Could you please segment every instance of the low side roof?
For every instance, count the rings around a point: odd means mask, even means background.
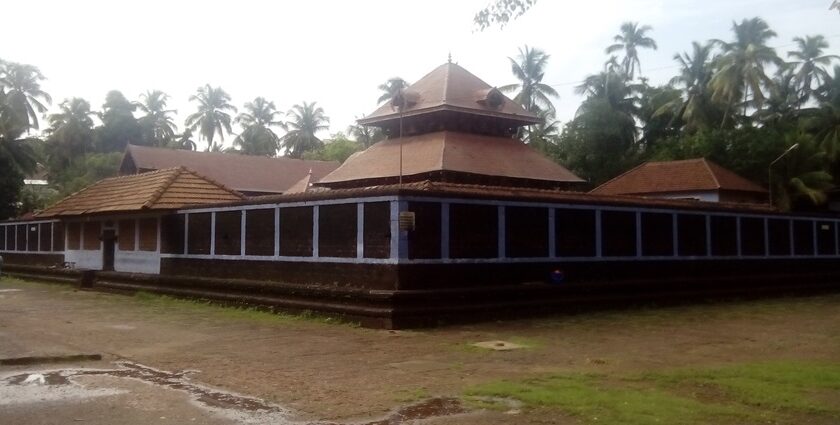
[[[591,193],[607,195],[669,193],[675,192],[725,190],[761,193],[767,193],[764,188],[704,158],[686,160],[659,162],[646,162],[605,183],[591,191]]]
[[[402,144],[403,168],[403,175],[407,176],[438,171],[451,171],[491,176],[563,182],[583,182],[581,179],[562,166],[550,160],[520,141],[515,139],[447,131],[443,131],[381,141],[364,151],[349,158],[337,169],[317,182],[323,184],[388,177],[398,177],[400,172],[400,147]]]
[[[537,116],[525,110],[521,105],[502,95],[498,98],[502,103],[496,107],[483,101],[493,87],[457,64],[451,63],[445,63],[435,69],[407,88],[406,92],[411,93],[412,103],[403,111],[403,116],[411,116],[439,110],[450,110],[497,117],[507,118],[525,124],[541,122]],[[372,124],[398,118],[399,111],[388,102],[364,118],[357,121],[361,124]]]
[[[182,166],[215,180],[230,188],[243,192],[284,193],[311,172],[315,180],[327,175],[339,166],[338,161],[325,161],[305,160],[281,157],[273,158],[268,157],[212,152],[200,152],[129,145],[122,162],[132,161],[138,170],[154,170]]]
[[[239,193],[183,167],[177,167],[145,173],[104,179],[61,200],[39,213],[37,217],[72,216],[90,214],[116,212],[136,212],[154,210],[168,210],[181,208],[187,206],[242,201],[245,197]]]

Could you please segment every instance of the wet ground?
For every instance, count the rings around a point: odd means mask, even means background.
[[[279,320],[212,307],[186,305],[96,292],[78,291],[66,286],[0,280],[0,424],[141,424],[158,423],[339,425],[432,424],[483,424],[578,423],[561,412],[511,408],[505,411],[484,411],[460,400],[467,387],[493,381],[569,372],[624,373],[674,367],[710,365],[778,359],[837,360],[840,356],[840,295],[805,298],[599,313],[534,320],[497,322],[417,331],[381,331],[306,320]]]

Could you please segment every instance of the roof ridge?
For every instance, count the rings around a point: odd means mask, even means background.
[[[159,187],[154,191],[150,197],[150,199],[143,203],[142,208],[148,208],[155,204],[163,195],[168,187],[171,186],[177,177],[181,175],[185,168],[182,166],[171,172],[171,175],[167,177]]]
[[[603,183],[588,192],[589,193],[595,193],[604,187],[615,181],[636,170],[641,168],[646,165],[653,163],[652,161],[646,161],[626,171]]]
[[[443,91],[441,99],[444,103],[448,100],[448,96],[449,82],[451,74],[451,69],[452,63],[450,62],[446,64],[445,63],[446,69],[444,80],[442,87]]]
[[[722,187],[718,178],[716,174],[709,165],[709,161],[704,157],[700,159],[703,165],[709,172],[717,188],[717,189],[721,189]]]

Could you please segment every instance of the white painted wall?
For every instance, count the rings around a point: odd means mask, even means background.
[[[120,272],[160,274],[160,253],[153,251],[122,251],[117,249],[115,253],[115,261],[114,270]]]
[[[78,269],[101,270],[102,268],[102,250],[65,250],[65,261],[72,264],[74,268]]]

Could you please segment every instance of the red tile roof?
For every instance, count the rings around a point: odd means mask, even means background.
[[[488,94],[493,88],[473,74],[455,63],[446,63],[438,67],[406,89],[407,96],[411,101],[403,113],[405,117],[443,110],[458,111],[481,115],[510,119],[524,125],[541,122],[537,116],[525,110],[522,106],[502,95],[496,98],[502,102],[496,106],[487,100]],[[391,103],[387,102],[365,118],[358,120],[359,124],[373,124],[399,118],[399,112]]]
[[[189,151],[128,145],[121,168],[121,174],[126,174],[183,166],[209,177],[237,191],[248,193],[284,193],[310,173],[315,181],[336,169],[340,164],[336,161],[324,161],[304,160],[281,157],[275,158],[224,153]]]
[[[304,193],[273,195],[251,198],[235,204],[252,204],[275,203],[382,196],[440,196],[452,198],[475,199],[499,199],[503,200],[614,206],[653,208],[671,208],[711,212],[722,211],[735,211],[765,213],[779,212],[771,205],[722,202],[710,203],[681,199],[643,198],[635,196],[613,195],[600,195],[582,192],[516,187],[506,187],[425,181],[400,184],[392,184],[343,189],[318,189]]]
[[[154,210],[171,210],[193,205],[214,204],[244,200],[243,195],[184,167],[172,168],[139,174],[104,179],[61,200],[39,213],[37,217],[71,216],[100,213],[113,213],[136,212]]]
[[[762,193],[767,193],[764,188],[704,158],[662,162],[646,162],[605,183],[590,192],[605,195],[638,195],[664,193],[705,191],[715,191],[719,190]]]
[[[377,143],[366,150],[349,158],[336,170],[320,180],[318,184],[328,185],[334,183],[394,177],[399,177],[399,165],[400,145],[402,145],[403,175],[408,176],[440,171],[448,171],[509,178],[563,182],[582,182],[582,180],[560,165],[548,159],[519,140],[508,138],[447,131],[442,131],[401,138],[390,139]]]

